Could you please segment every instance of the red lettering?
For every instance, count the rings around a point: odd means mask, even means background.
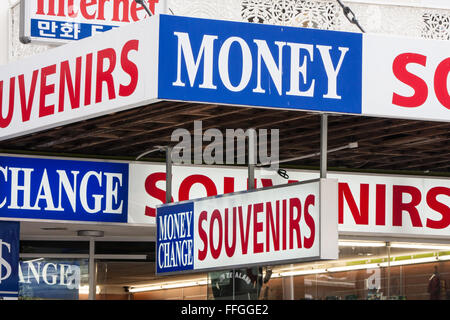
[[[302,248],[301,237],[300,229],[301,207],[301,203],[299,199],[297,198],[292,198],[289,200],[290,212],[290,242],[289,240],[290,249],[293,249],[294,235],[294,229],[297,235],[297,248]],[[297,212],[297,216],[294,220],[294,210],[295,208]]]
[[[315,239],[315,225],[314,220],[310,213],[309,212],[309,207],[315,205],[315,196],[313,195],[308,195],[306,199],[305,200],[304,216],[306,225],[309,227],[310,231],[310,235],[308,238],[304,237],[304,248],[308,249],[312,247],[314,243]]]
[[[222,245],[223,228],[221,215],[219,210],[215,209],[217,210],[214,210],[211,216],[210,228],[209,233],[211,248],[211,254],[214,259],[216,259],[220,256]],[[216,249],[213,242],[214,236],[214,222],[217,221],[218,223],[218,232],[219,232],[218,236],[219,242]]]
[[[368,204],[369,196],[369,184],[360,184],[360,210],[358,207],[347,183],[339,183],[339,198],[338,202],[339,218],[339,224],[343,224],[344,204],[344,200],[346,200],[354,219],[355,223],[361,225],[368,225],[368,220],[369,202]]]
[[[131,8],[130,13],[132,20],[135,21],[135,22],[140,20],[140,18],[138,16],[138,11],[144,10],[143,6],[138,6],[136,2],[134,0],[131,4]],[[147,16],[148,15],[144,16],[147,17]]]
[[[87,106],[91,104],[92,81],[92,65],[93,55],[94,54],[90,53],[86,55],[86,62],[85,83],[85,92],[84,105]]]
[[[59,99],[59,103],[58,112],[64,112],[65,96],[65,90],[66,84],[68,91],[72,109],[79,108],[80,104],[81,78],[82,57],[77,57],[76,61],[75,80],[73,83],[72,79],[69,62],[64,60],[61,64],[60,76]]]
[[[97,4],[97,0],[90,0],[92,1],[85,0],[81,0],[80,6],[80,10],[83,17],[89,20],[95,19],[95,18],[97,11],[95,11],[91,14],[89,14],[87,10],[88,8],[89,7]]]
[[[413,63],[421,65],[426,67],[426,56],[418,54],[412,53],[405,53],[397,56],[393,63],[393,72],[397,79],[414,89],[415,92],[413,96],[408,97],[402,96],[396,93],[393,94],[392,103],[399,106],[411,108],[418,107],[424,104],[427,99],[428,95],[428,89],[427,85],[425,81],[419,77],[407,71],[407,65]]]
[[[151,174],[146,178],[144,186],[147,193],[149,195],[161,201],[161,203],[165,203],[166,201],[166,191],[158,188],[156,185],[158,181],[166,181],[166,173],[161,172],[157,172]],[[145,209],[145,214],[146,216],[155,217],[156,215],[156,209],[151,207],[146,206]],[[173,199],[172,197],[172,201],[173,203]]]
[[[282,226],[283,230],[282,235],[283,233],[283,242],[282,249],[285,250],[286,250],[287,246],[287,200],[283,200],[282,202],[283,206],[283,213],[282,217],[283,221],[283,225]]]
[[[56,15],[55,10],[55,0],[49,0],[49,8],[48,15],[50,16],[54,16]],[[45,14],[44,12],[43,14]]]
[[[273,185],[272,179],[266,179],[262,178],[261,181],[262,185],[264,188],[267,187],[272,187]],[[255,184],[256,186],[256,183]]]
[[[33,104],[35,91],[36,87],[39,70],[34,70],[32,76],[32,78],[29,92],[28,97],[28,102],[26,95],[24,75],[19,75],[18,80],[19,84],[20,98],[21,102],[22,120],[24,122],[29,121]]]
[[[37,3],[37,9],[36,14],[38,15],[42,15],[46,14],[44,12],[44,0],[38,0]]]
[[[234,191],[234,178],[232,177],[224,177],[224,194],[233,193]]]
[[[59,0],[58,9],[58,16],[63,17],[65,17],[65,9],[64,11],[65,7],[65,0]]]
[[[98,52],[97,61],[97,69],[96,92],[96,103],[100,103],[102,100],[102,89],[104,81],[107,85],[108,90],[109,100],[115,99],[116,95],[115,96],[114,79],[112,72],[114,71],[116,63],[116,55],[115,50],[111,48],[107,48]],[[108,69],[104,72],[104,62],[107,58],[109,60],[109,64]]]
[[[194,184],[198,183],[202,184],[205,188],[207,193],[207,197],[217,195],[217,191],[216,187],[214,183],[211,179],[206,176],[202,175],[191,175],[186,178],[181,184],[179,190],[179,201],[189,200],[190,199],[189,194],[190,190]]]
[[[41,72],[40,91],[40,100],[39,113],[39,117],[43,117],[54,114],[54,104],[47,106],[45,102],[46,96],[55,93],[55,84],[47,84],[47,78],[48,76],[56,73],[56,64],[42,68]]]
[[[402,226],[402,217],[403,211],[407,211],[409,213],[412,223],[414,227],[422,227],[419,213],[416,207],[421,201],[421,194],[420,190],[414,187],[410,186],[405,186],[393,185],[393,226]],[[409,203],[403,203],[403,194],[405,193],[409,194],[412,198]]]
[[[139,40],[129,40],[124,46],[121,55],[121,64],[122,68],[130,77],[130,83],[126,86],[121,84],[119,88],[119,96],[130,96],[135,90],[137,86],[139,75],[138,69],[135,63],[134,63],[128,59],[128,55],[131,50],[138,51],[139,44]]]
[[[274,249],[275,251],[279,251],[280,245],[279,233],[279,229],[280,219],[279,221],[280,213],[279,200],[277,200],[276,203],[276,217],[275,221],[277,221],[277,225],[275,227],[271,202],[267,202],[266,205],[266,251],[269,252],[270,250],[270,233],[272,236],[274,245]]]
[[[440,195],[444,195],[450,198],[450,188],[442,187],[435,187],[430,189],[427,195],[426,200],[429,207],[433,210],[441,214],[442,215],[442,219],[438,221],[430,220],[432,219],[427,219],[426,226],[433,229],[442,229],[447,228],[450,224],[450,208],[443,203],[438,201],[437,197]]]
[[[100,20],[105,20],[104,11],[105,13],[104,6],[105,8],[105,3],[111,1],[109,0],[98,0],[98,14],[97,19]]]
[[[231,226],[232,224],[232,235],[233,239],[232,244],[233,245],[229,246],[229,228],[230,226],[228,220],[228,208],[225,209],[225,250],[228,257],[232,257],[234,254],[236,246],[236,209],[234,206],[233,211],[233,220]]]
[[[449,88],[447,87],[449,72],[450,74],[450,58],[447,58],[440,63],[437,68],[435,73],[434,82],[434,87],[437,98],[442,105],[448,109],[450,109],[450,99]]]
[[[123,22],[129,22],[129,0],[114,0],[114,8],[112,21]],[[119,8],[121,4],[122,6],[122,13],[123,11],[122,19],[119,18]]]
[[[9,102],[9,107],[8,112],[5,118],[3,116],[3,111],[2,113],[3,105],[3,81],[0,81],[0,128],[4,128],[8,127],[12,119],[13,114],[14,110],[14,106],[15,84],[15,79],[13,76],[10,80]]]
[[[199,216],[198,225],[198,230],[199,236],[203,243],[203,250],[199,250],[198,253],[198,258],[201,262],[202,261],[206,258],[207,254],[208,245],[207,240],[207,235],[202,225],[203,221],[207,221],[207,213],[206,211],[202,211]]]
[[[77,11],[76,13],[74,9],[75,7],[73,3],[73,0],[68,0],[68,16],[72,18],[73,18],[77,17],[78,13]]]
[[[242,206],[238,207],[239,216],[240,234],[241,242],[242,254],[247,254],[248,248],[249,234],[251,218],[252,205],[248,205],[247,212],[246,231],[245,229],[245,233],[243,227],[244,229],[243,215]]]
[[[382,185],[378,184],[376,186],[376,225],[380,225],[384,226],[386,223],[386,185]]]
[[[253,244],[254,248],[253,252],[256,253],[260,253],[264,251],[264,244],[260,242],[258,242],[258,233],[262,231],[263,231],[263,222],[258,222],[258,213],[260,213],[264,211],[264,204],[262,203],[258,203],[254,205],[253,212],[254,217],[253,220]]]
[[[149,9],[151,12],[151,13],[155,14],[155,6],[158,2],[159,4],[159,0],[148,0],[149,8]]]

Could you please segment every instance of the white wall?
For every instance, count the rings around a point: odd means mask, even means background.
[[[10,0],[1,0],[0,3],[0,65],[8,63],[8,55],[9,35],[8,37],[9,31],[9,27],[8,23],[9,19],[8,15],[9,15]]]

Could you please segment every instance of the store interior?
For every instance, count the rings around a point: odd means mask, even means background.
[[[339,241],[339,260],[308,262],[297,264],[266,266],[232,270],[216,270],[206,273],[178,274],[167,276],[155,275],[154,242],[98,242],[96,248],[97,300],[144,300],[148,299],[169,300],[212,300],[216,299],[253,300],[428,300],[450,300],[450,243],[439,243],[399,239],[390,241],[368,240],[345,238]],[[22,267],[20,299],[88,299],[88,245],[82,241],[67,241],[61,248],[56,241],[22,241],[21,259],[26,267]],[[47,267],[45,276],[47,280],[41,279],[41,284],[72,284],[71,290],[55,290],[52,297],[52,290],[45,290],[45,295],[33,281],[33,267],[29,268],[30,262],[34,264],[34,269]],[[70,273],[70,265],[79,266],[79,280],[71,282],[61,275]],[[62,269],[57,268],[62,263]]]

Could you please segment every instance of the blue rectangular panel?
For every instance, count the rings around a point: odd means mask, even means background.
[[[118,26],[95,24],[80,23],[67,21],[59,21],[40,19],[31,19],[31,36],[35,38],[55,39],[62,40],[78,40],[92,36],[99,32],[104,32],[112,29],[118,27]]]
[[[18,297],[19,285],[19,275],[18,271],[19,267],[20,233],[20,223],[18,222],[0,221],[0,297],[11,298]]]
[[[82,161],[51,159],[11,157],[0,157],[0,217],[38,219],[110,222],[127,222],[128,196],[128,164],[91,161]]]
[[[157,273],[177,272],[194,269],[194,202],[181,203],[183,204],[162,206],[157,208],[156,223],[157,230],[156,251]]]
[[[362,34],[267,25],[161,15],[160,30],[159,65],[159,98],[164,99],[265,107],[361,114],[362,79]]]
[[[80,261],[76,260],[49,260],[42,258],[20,262],[20,271],[19,294],[22,299],[51,299],[74,300],[78,300],[81,281],[81,275],[82,271],[80,265]]]

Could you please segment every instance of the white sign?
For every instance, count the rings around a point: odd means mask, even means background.
[[[152,17],[75,43],[71,43],[30,58],[0,68],[0,140],[6,139],[164,100],[276,108],[439,121],[450,121],[450,49],[448,41],[421,40],[286,27],[161,15]],[[231,82],[231,75],[241,77],[239,85]],[[101,7],[114,2],[92,0]],[[229,61],[247,61],[242,69],[241,64]],[[276,92],[269,89],[273,81]],[[230,50],[237,45],[240,50]],[[286,54],[290,59],[281,59]]]
[[[158,273],[230,268],[261,264],[272,264],[338,258],[337,195],[337,180],[321,179],[313,181],[244,192],[166,205],[157,208],[157,239],[156,248]]]
[[[21,13],[20,40],[24,43],[34,42],[60,44],[83,39],[122,26],[148,18],[148,16],[143,6],[139,5],[133,0],[25,0],[21,2]],[[166,8],[167,4],[166,0],[147,0],[148,7],[152,15],[166,13]]]
[[[405,176],[339,173],[331,172],[328,177],[339,181],[338,203],[339,233],[350,235],[385,235],[405,237],[450,238],[450,178],[428,178]],[[233,167],[222,168],[187,166],[173,166],[172,193],[173,201],[183,201],[226,193],[247,190],[247,169]],[[130,168],[130,189],[128,222],[155,224],[155,207],[165,202],[165,165],[131,163]],[[293,170],[288,170],[289,180],[285,180],[276,174],[266,175],[268,171],[256,170],[256,188],[267,187],[294,182],[319,178],[319,172]]]
[[[363,79],[362,114],[366,115],[407,119],[419,119],[439,121],[450,121],[450,41],[445,41],[392,37],[366,34],[363,39],[363,50],[364,54],[363,67]]]
[[[157,20],[152,18],[113,30],[102,35],[86,39],[78,43],[70,43],[32,57],[0,67],[0,136],[2,140],[99,116],[154,102],[157,96],[157,63],[158,59],[156,47],[158,25]],[[147,32],[152,29],[155,33]]]

